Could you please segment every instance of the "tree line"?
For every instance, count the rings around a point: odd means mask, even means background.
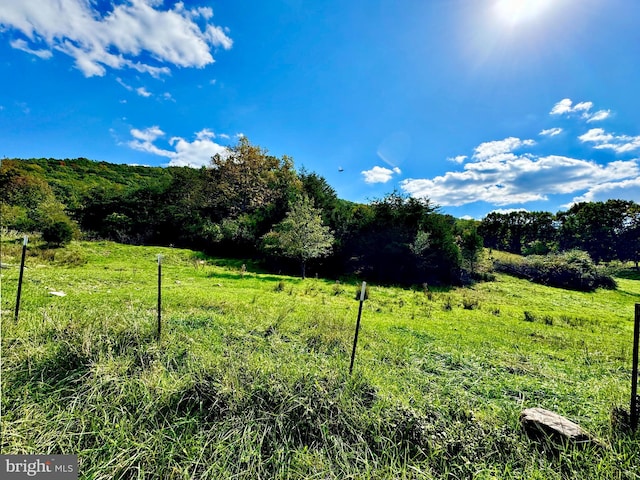
[[[353,275],[374,282],[398,284],[458,284],[473,276],[483,244],[488,247],[526,254],[582,247],[598,260],[638,258],[638,225],[637,204],[619,201],[605,203],[606,216],[597,204],[581,204],[562,214],[520,212],[488,215],[482,222],[459,219],[441,213],[428,199],[416,199],[394,192],[365,204],[341,200],[325,179],[316,173],[295,169],[293,158],[273,156],[244,137],[222,155],[213,156],[209,167],[141,167],[79,159],[3,160],[0,169],[1,226],[25,232],[37,231],[54,243],[79,235],[91,239],[109,239],[124,243],[186,247],[214,255],[258,260],[271,272],[313,274],[336,278]],[[603,218],[610,218],[616,243],[597,235]]]
[[[608,262],[616,260],[624,262],[633,261],[637,268],[640,261],[640,205],[634,201],[616,200],[609,200],[605,202],[583,202],[574,204],[567,210],[556,213],[542,212],[515,211],[508,213],[491,213],[482,220],[477,230],[483,238],[485,247],[526,255],[543,255],[549,253],[573,250],[581,250],[588,253],[595,262]]]
[[[365,205],[341,199],[322,176],[302,169],[297,171],[290,157],[277,158],[243,137],[223,155],[214,155],[209,167],[197,169],[186,167],[138,167],[77,159],[3,160],[0,170],[0,191],[2,226],[22,231],[43,231],[54,228],[50,238],[73,234],[92,239],[109,239],[124,243],[173,246],[197,249],[213,255],[257,260],[274,272],[312,274],[336,278],[352,275],[382,283],[406,284],[435,283],[459,283],[467,270],[472,267],[482,246],[473,222],[463,221],[441,213],[430,201],[411,198],[395,192]]]

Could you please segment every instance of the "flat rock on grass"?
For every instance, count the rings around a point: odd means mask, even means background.
[[[577,424],[554,412],[540,408],[530,408],[522,411],[520,416],[521,422],[526,432],[533,437],[545,437],[553,440],[566,441],[578,444],[593,443],[599,444],[599,442],[585,431]]]

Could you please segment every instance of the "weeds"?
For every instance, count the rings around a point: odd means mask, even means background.
[[[463,308],[466,310],[473,310],[479,308],[479,300],[476,298],[468,296],[463,296],[462,301]]]
[[[452,299],[450,296],[446,296],[443,304],[442,305],[442,310],[445,311],[450,311],[454,308],[453,307],[454,304]]]
[[[18,269],[2,269],[2,452],[6,454],[51,452],[79,454],[82,478],[332,478],[539,478],[637,478],[639,436],[626,430],[624,414],[610,408],[628,402],[629,319],[625,309],[630,298],[640,300],[640,286],[636,280],[620,279],[621,290],[588,294],[555,290],[498,274],[498,281],[466,289],[426,292],[375,287],[375,299],[365,302],[354,375],[346,374],[358,306],[338,283],[313,280],[303,285],[295,279],[254,274],[244,276],[209,261],[206,269],[195,269],[188,251],[166,250],[163,341],[155,340],[155,247],[126,247],[106,242],[70,245],[88,262],[61,266],[33,251],[42,267],[28,269],[19,325],[10,321]],[[562,449],[551,453],[522,434],[518,419],[521,407],[544,406],[576,419],[611,447],[599,451]],[[47,295],[47,286],[68,292],[64,299]],[[211,289],[211,278],[226,276],[222,286]]]
[[[527,322],[539,322],[544,324],[550,326],[554,325],[554,321],[555,321],[553,317],[549,315],[537,315],[529,311],[524,311],[524,320]]]

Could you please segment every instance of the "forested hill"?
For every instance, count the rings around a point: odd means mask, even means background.
[[[4,159],[0,171],[1,222],[3,227],[26,232],[41,232],[56,241],[68,229],[86,238],[111,239],[125,243],[182,246],[228,256],[257,259],[273,270],[294,273],[308,264],[308,273],[333,276],[356,273],[372,280],[399,283],[419,283],[425,281],[452,283],[459,281],[465,250],[457,240],[466,234],[476,253],[482,244],[473,227],[474,222],[462,221],[440,214],[429,201],[408,198],[394,193],[366,205],[339,199],[331,186],[320,175],[296,170],[291,158],[270,156],[265,150],[243,139],[228,150],[228,155],[213,157],[211,168],[196,169],[185,167],[142,167],[91,161],[86,159]]]
[[[166,185],[171,181],[171,168],[137,166],[94,161],[84,158],[59,160],[61,159],[24,159],[2,159],[2,172],[4,180],[8,172],[18,172],[22,175],[40,179],[46,181],[51,188],[55,196],[69,208],[77,208],[83,196],[95,188],[103,188],[108,190],[119,191],[151,184]]]
[[[458,283],[466,273],[473,273],[482,246],[523,254],[544,254],[574,249],[585,250],[595,261],[640,261],[640,204],[619,200],[576,204],[567,211],[558,213],[517,211],[506,214],[492,213],[481,221],[463,220],[441,214],[429,200],[412,199],[395,192],[365,205],[339,199],[331,186],[318,174],[296,170],[291,157],[276,158],[243,138],[223,156],[214,156],[210,168],[132,166],[80,159],[3,159],[0,168],[0,219],[2,227],[25,232],[41,232],[49,241],[63,243],[73,235],[136,244],[172,245],[200,250],[218,255],[257,259],[275,271],[292,273],[308,264],[311,273],[335,277],[353,274],[375,281],[401,284],[432,283]]]

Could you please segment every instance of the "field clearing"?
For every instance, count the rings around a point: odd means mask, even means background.
[[[30,246],[18,326],[12,321],[21,244],[3,242],[2,262],[11,265],[1,270],[2,304],[2,453],[77,453],[84,478],[640,478],[640,436],[623,432],[612,418],[613,407],[629,408],[634,303],[640,302],[640,281],[618,278],[618,290],[588,293],[555,289],[499,274],[496,280],[460,289],[369,287],[369,298],[364,304],[354,376],[347,375],[358,304],[359,282],[296,278],[260,273],[242,262],[208,258],[190,251],[170,248],[125,246],[109,242],[75,242],[57,253]],[[519,427],[520,410],[537,406],[553,410],[575,421],[604,442],[605,448],[556,448],[528,440]],[[157,254],[163,254],[163,332],[161,342],[156,341]]]

